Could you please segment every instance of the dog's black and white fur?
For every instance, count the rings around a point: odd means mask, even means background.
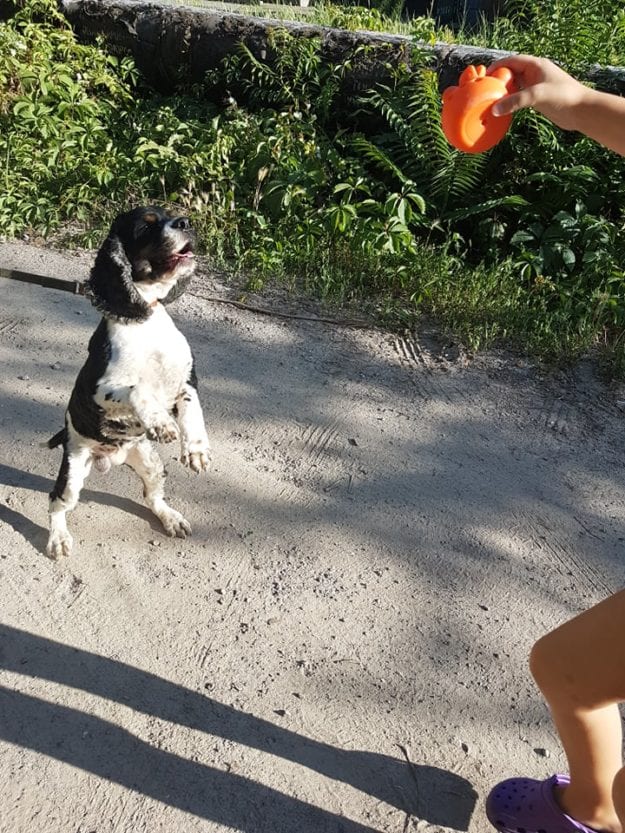
[[[193,236],[189,221],[152,206],[124,213],[114,221],[108,237],[99,251],[87,285],[87,294],[103,316],[89,343],[87,361],[79,372],[66,412],[64,428],[47,443],[50,448],[63,444],[63,457],[57,481],[50,495],[50,531],[46,554],[54,559],[71,554],[72,538],[66,525],[66,513],[76,506],[82,486],[93,464],[100,471],[108,470],[111,464],[126,464],[136,471],[143,482],[145,501],[171,536],[187,537],[191,530],[185,518],[164,501],[164,467],[150,440],[169,442],[181,438],[181,461],[197,472],[209,469],[210,449],[198,396],[193,356],[185,337],[178,331],[163,305],[179,296],[190,280],[194,269]]]

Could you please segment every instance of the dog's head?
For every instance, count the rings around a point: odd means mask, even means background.
[[[172,215],[159,207],[150,206],[125,212],[116,218],[105,241],[99,251],[87,285],[87,290],[95,306],[105,315],[126,320],[143,320],[151,314],[151,306],[158,301],[169,303],[183,292],[194,271],[194,237],[188,218]]]

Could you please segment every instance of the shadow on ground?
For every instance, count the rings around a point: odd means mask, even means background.
[[[134,667],[4,625],[0,627],[0,669],[72,687],[111,700],[158,719],[223,738],[284,759],[351,786],[405,812],[434,824],[466,831],[477,797],[467,779],[435,767],[421,766],[372,752],[343,750],[313,740]],[[4,741],[26,747],[107,779],[189,813],[244,831],[292,831],[300,829],[348,833],[373,833],[373,829],[284,794],[252,780],[155,748],[121,727],[93,715],[0,686],[0,736]],[[427,807],[420,796],[428,796]]]

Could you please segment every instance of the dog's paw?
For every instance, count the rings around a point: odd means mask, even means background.
[[[164,528],[167,535],[171,537],[185,538],[191,534],[191,527],[182,514],[168,506],[168,508],[160,512],[158,516]]]
[[[190,440],[182,443],[181,456],[181,462],[197,473],[209,470],[211,463],[211,450],[210,445],[206,439],[200,440]]]
[[[68,557],[72,552],[73,539],[70,533],[66,530],[52,530],[47,543],[46,552],[47,556],[52,560],[57,560],[62,557]]]
[[[163,417],[151,420],[146,427],[146,432],[149,439],[163,443],[169,443],[178,439],[179,435],[179,431],[178,426],[174,419],[167,415]]]

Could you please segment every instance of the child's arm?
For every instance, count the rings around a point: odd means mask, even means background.
[[[513,73],[519,92],[508,95],[492,106],[493,115],[506,115],[526,107],[533,107],[563,129],[578,131],[625,157],[625,98],[590,89],[569,75],[563,70],[547,59],[530,56],[518,55],[502,59],[489,66],[488,73],[501,66],[508,67]]]

